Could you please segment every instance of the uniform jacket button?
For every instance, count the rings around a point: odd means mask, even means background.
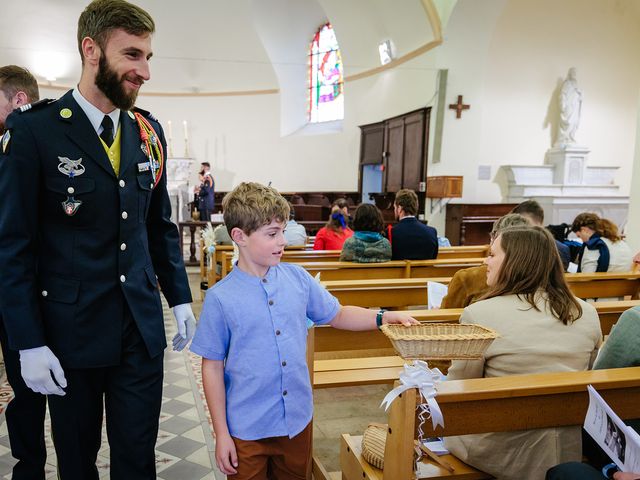
[[[73,194],[75,193],[75,189],[73,187],[69,187],[68,186],[67,191],[69,194]]]
[[[127,219],[128,217],[128,213],[125,211],[124,210],[121,214],[122,219]]]
[[[47,290],[43,290],[41,293],[43,297],[47,297],[48,296],[48,292]]]
[[[120,278],[120,280],[123,284],[126,280],[126,279],[125,275],[121,275]]]
[[[120,180],[119,182],[119,186],[122,188],[126,187],[125,186],[125,182],[124,180]]]
[[[126,244],[127,243],[122,243],[120,246],[120,250],[123,251],[125,251],[127,247]]]

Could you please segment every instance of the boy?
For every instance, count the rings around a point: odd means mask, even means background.
[[[358,307],[344,307],[304,270],[298,266],[279,262],[285,246],[284,228],[289,215],[289,207],[285,199],[273,189],[256,183],[242,183],[223,199],[224,221],[240,252],[239,259],[232,272],[208,292],[191,350],[203,358],[203,384],[216,436],[216,462],[222,472],[237,479],[308,479],[312,429],[312,393],[306,361],[306,317],[316,324],[330,324],[334,327],[355,330],[370,330],[383,323],[400,323],[406,325],[418,322],[405,313],[366,310]]]

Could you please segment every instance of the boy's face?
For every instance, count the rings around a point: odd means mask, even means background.
[[[239,266],[244,270],[250,273],[260,276],[265,275],[269,267],[277,265],[280,261],[283,252],[287,242],[284,236],[285,222],[280,222],[274,219],[268,224],[261,227],[249,235],[238,229],[235,234],[234,239],[240,248],[240,253]]]

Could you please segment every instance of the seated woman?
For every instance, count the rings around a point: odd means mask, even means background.
[[[332,212],[330,217],[326,224],[316,233],[313,250],[341,250],[346,239],[351,237],[354,232],[347,225],[347,219],[339,206],[335,205],[332,208]]]
[[[619,234],[617,226],[609,220],[601,218],[594,213],[581,213],[573,221],[571,229],[584,243],[578,257],[579,272],[623,272],[630,271],[632,263],[632,253],[629,247]]]
[[[449,284],[447,294],[443,299],[440,308],[463,308],[476,301],[485,294],[488,289],[486,281],[486,273],[487,269],[486,265],[477,266],[459,270],[453,276]],[[494,222],[490,236],[490,243],[494,240],[500,231],[506,228],[517,226],[526,226],[530,225],[529,221],[523,216],[519,214],[507,214]]]
[[[490,253],[486,261],[488,291],[481,300],[465,308],[459,323],[480,324],[496,330],[500,335],[489,347],[481,360],[453,361],[447,379],[492,377],[561,371],[581,371],[590,368],[601,341],[600,323],[594,307],[573,296],[566,282],[560,258],[553,238],[543,227],[514,227],[502,230],[490,247]],[[543,479],[548,468],[561,462],[581,460],[581,439],[579,426],[513,432],[458,436],[445,438],[445,446],[463,461],[500,479]]]
[[[345,241],[342,250],[340,257],[340,261],[344,261],[364,263],[384,262],[390,260],[392,255],[391,245],[389,241],[381,235],[384,225],[383,219],[380,211],[375,205],[364,203],[357,207],[353,223],[354,227],[354,235]]]

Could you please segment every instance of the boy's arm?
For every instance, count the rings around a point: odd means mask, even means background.
[[[341,306],[337,314],[329,324],[335,328],[355,331],[362,330],[374,330],[377,328],[376,321],[377,311],[354,306]],[[407,326],[414,324],[418,324],[419,322],[406,313],[401,311],[384,311],[382,318],[382,324],[401,324]]]
[[[215,455],[218,468],[226,475],[232,475],[237,473],[238,460],[234,442],[229,433],[226,417],[226,397],[224,381],[224,361],[212,360],[203,358],[202,367],[202,375],[204,391],[208,407],[212,418],[216,439],[216,450]]]

